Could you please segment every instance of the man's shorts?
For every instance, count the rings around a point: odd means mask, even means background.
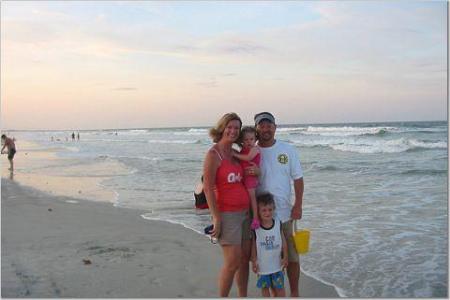
[[[260,275],[258,275],[257,286],[259,288],[269,288],[280,289],[284,288],[284,275],[282,271],[278,271],[278,272],[270,274]]]
[[[14,149],[10,149],[8,153],[8,159],[11,160],[13,159],[16,152],[16,150]]]
[[[296,250],[293,235],[293,222],[294,221],[290,220],[289,221],[282,223],[282,229],[286,239],[288,248],[288,262],[299,262],[299,255]]]

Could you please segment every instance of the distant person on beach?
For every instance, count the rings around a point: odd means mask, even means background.
[[[5,154],[4,149],[7,148],[8,159],[10,163],[10,167],[9,169],[12,173],[14,169],[13,159],[16,152],[16,147],[13,139],[9,138],[4,134],[1,137],[1,138],[3,145],[3,146],[0,152],[2,153],[0,154]]]
[[[247,126],[242,128],[241,135],[242,145],[242,149],[240,153],[236,151],[233,152],[233,156],[237,158],[241,161],[241,164],[244,169],[250,166],[255,165],[259,167],[261,157],[259,148],[256,144],[256,131],[254,127]],[[251,203],[252,218],[251,229],[259,228],[259,221],[257,212],[256,189],[258,185],[258,177],[255,175],[244,174],[244,184],[249,194]]]
[[[75,133],[73,132],[71,136],[72,136],[72,141],[76,140],[75,139]]]
[[[288,250],[288,264],[287,271],[290,287],[291,297],[299,297],[299,283],[300,271],[299,256],[296,251],[293,239],[293,220],[298,220],[302,218],[302,207],[304,186],[302,169],[297,151],[294,147],[284,142],[275,139],[276,125],[274,116],[268,112],[262,112],[255,115],[254,119],[258,137],[258,143],[261,153],[261,168],[253,166],[245,169],[247,174],[259,174],[259,185],[257,189],[257,195],[264,193],[270,193],[274,196],[275,204],[275,214],[278,219],[282,221],[282,226],[284,234],[287,240]],[[243,246],[244,252],[241,268],[243,275],[248,269],[248,262],[245,258],[250,257],[248,247]],[[295,199],[293,203],[291,197],[291,182],[293,182],[295,194]],[[246,280],[244,276],[241,280]]]
[[[283,271],[288,265],[288,256],[287,243],[282,228],[282,224],[280,220],[274,218],[275,203],[272,194],[263,194],[258,196],[257,200],[259,221],[260,220],[261,227],[254,230],[254,238],[252,244],[251,262],[253,271],[258,274],[257,287],[261,289],[263,297],[271,297],[271,292],[274,297],[286,297],[284,285],[284,276]]]
[[[219,243],[222,248],[224,261],[219,276],[219,293],[222,298],[228,296],[233,283],[233,280],[236,274],[239,291],[241,290],[238,270],[241,262],[241,250],[243,222],[247,217],[249,206],[249,197],[243,182],[244,171],[238,160],[232,156],[232,145],[236,142],[239,137],[242,124],[240,117],[234,113],[227,113],[220,118],[215,127],[210,129],[209,134],[215,144],[208,151],[205,158],[203,171],[204,177],[204,189],[206,196],[213,223],[213,229],[211,233],[212,238],[217,238]]]
[[[80,135],[78,131],[77,135],[77,139],[79,142],[80,138]]]

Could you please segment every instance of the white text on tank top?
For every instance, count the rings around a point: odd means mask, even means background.
[[[274,220],[274,225],[269,229],[265,229],[261,227],[255,230],[256,236],[257,260],[259,267],[259,274],[262,275],[267,274],[271,274],[276,272],[281,271],[281,264],[282,242],[281,234],[280,221],[278,220]]]

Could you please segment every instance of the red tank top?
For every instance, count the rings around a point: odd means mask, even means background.
[[[243,183],[243,170],[240,164],[234,164],[229,160],[223,159],[219,156],[221,162],[216,174],[216,187],[215,191],[217,204],[219,211],[224,212],[242,211],[249,209],[249,204],[250,202],[248,193]]]

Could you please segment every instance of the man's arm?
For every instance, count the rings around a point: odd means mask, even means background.
[[[282,246],[282,265],[283,269],[287,268],[288,264],[288,254],[287,241],[283,231],[281,227]]]
[[[300,178],[295,180],[294,181],[295,201],[291,213],[291,218],[294,220],[298,220],[302,218],[302,205],[304,188],[304,184],[303,177]]]

